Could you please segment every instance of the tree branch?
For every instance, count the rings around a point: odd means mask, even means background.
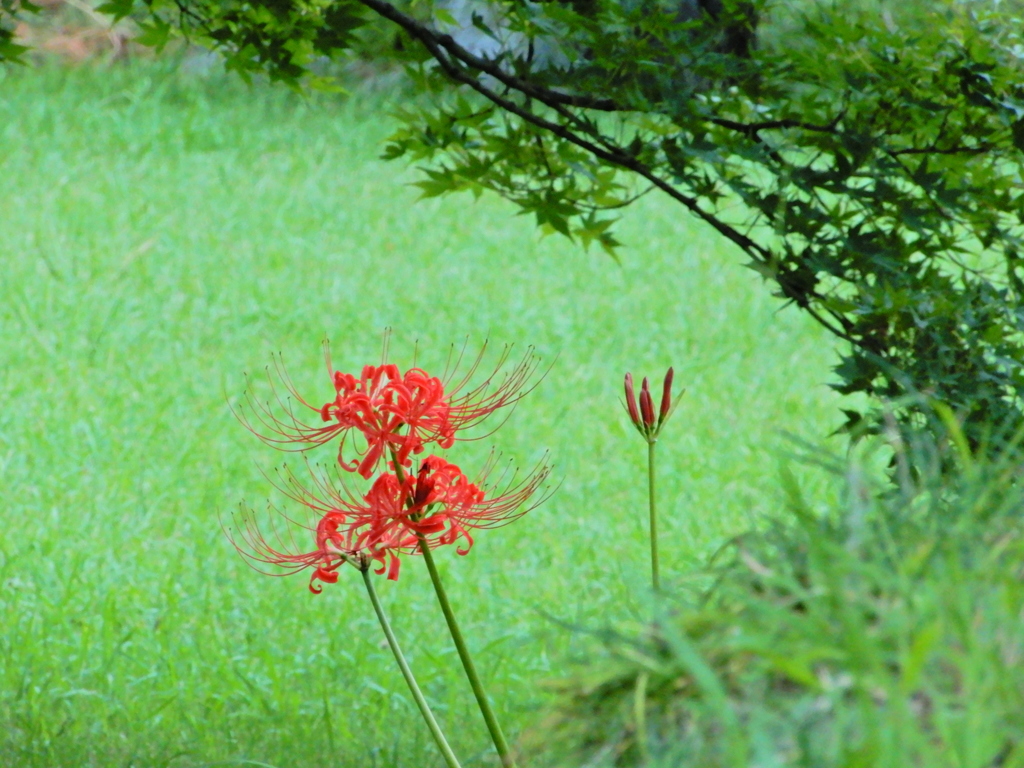
[[[533,125],[580,147],[601,160],[636,173],[680,203],[752,256],[764,261],[770,257],[770,252],[737,230],[702,209],[696,198],[684,194],[644,165],[620,147],[604,148],[576,134],[564,126],[538,115],[487,87],[452,61],[448,53],[467,66],[479,70],[527,96],[531,96],[546,104],[543,90],[502,71],[491,62],[481,59],[466,51],[447,35],[440,35],[382,0],[358,0],[364,5],[397,24],[423,44],[450,78],[475,90],[493,103]],[[575,116],[567,115],[570,120]]]
[[[566,110],[567,106],[610,110],[614,103],[610,100],[596,102],[550,91],[506,72],[493,61],[476,56],[464,48],[448,35],[441,34],[382,0],[358,0],[365,6],[401,27],[424,46],[448,77],[471,88],[502,109],[545,131],[585,150],[598,159],[636,174],[681,204],[756,260],[765,264],[771,262],[772,252],[701,207],[697,198],[685,194],[615,143],[603,136],[595,137],[604,147],[559,123],[551,121],[484,84],[465,68],[476,70],[490,76],[511,90],[538,101],[573,123],[580,119]],[[789,127],[832,132],[844,113],[845,108],[826,126],[798,121],[781,120],[750,124],[712,118],[724,127],[741,132],[762,143],[756,131]],[[835,335],[854,344],[859,342],[851,335],[848,319],[828,310],[835,324],[809,305],[811,300],[822,301],[824,297],[812,289],[802,289],[803,300],[798,303],[818,323]]]

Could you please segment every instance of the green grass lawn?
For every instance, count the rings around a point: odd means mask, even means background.
[[[12,70],[0,72],[0,490],[0,763],[4,766],[191,766],[221,764],[387,767],[441,765],[381,637],[355,570],[316,598],[303,577],[272,579],[250,571],[225,538],[218,521],[244,500],[260,508],[271,490],[259,471],[284,459],[241,428],[228,407],[279,350],[300,388],[317,401],[331,393],[319,346],[329,336],[336,367],[355,369],[379,359],[383,328],[393,327],[392,359],[406,366],[417,341],[421,365],[443,361],[452,342],[534,345],[552,368],[492,441],[525,466],[549,449],[561,485],[552,499],[509,528],[482,533],[468,557],[437,553],[452,597],[508,731],[515,737],[536,722],[544,697],[539,686],[585,643],[552,618],[597,626],[631,616],[645,600],[644,449],[620,406],[623,372],[661,376],[670,363],[687,391],[662,439],[663,568],[670,583],[732,535],[779,506],[778,469],[786,429],[816,441],[840,423],[837,397],[825,386],[835,354],[827,334],[773,297],[736,253],[667,202],[650,198],[624,214],[622,263],[537,234],[532,223],[495,198],[417,202],[410,169],[375,159],[390,125],[381,96],[304,101],[284,91],[139,65],[124,69]],[[378,582],[397,632],[464,765],[492,765],[493,753],[450,645],[421,561],[406,561],[399,583]],[[449,457],[471,469],[489,444],[458,445]],[[833,491],[812,473],[808,492],[821,500]]]

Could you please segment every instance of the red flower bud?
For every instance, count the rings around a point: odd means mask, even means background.
[[[671,366],[667,372],[663,386],[663,391],[659,416],[659,425],[664,422],[671,408],[671,391],[674,375],[674,371]]]
[[[644,426],[650,429],[654,427],[655,422],[654,417],[653,402],[650,393],[648,379],[645,377],[643,381],[639,401],[640,408],[643,419]]]
[[[635,395],[633,380],[631,373],[625,374],[625,394],[627,407],[630,418],[637,427],[641,427],[641,422]]]

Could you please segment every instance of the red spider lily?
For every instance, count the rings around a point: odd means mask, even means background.
[[[304,506],[311,519],[304,523],[284,517],[289,529],[287,541],[275,529],[269,538],[250,514],[239,520],[237,538],[229,535],[238,550],[253,563],[278,566],[282,576],[310,567],[315,568],[310,584],[311,592],[321,591],[315,581],[335,583],[338,568],[347,561],[365,568],[371,560],[381,564],[376,572],[396,581],[400,572],[400,554],[418,555],[422,546],[434,548],[464,540],[464,546],[456,547],[459,555],[467,554],[473,543],[470,529],[493,528],[512,522],[544,500],[525,506],[549,475],[550,469],[543,463],[523,479],[501,477],[494,485],[483,485],[493,465],[492,461],[479,484],[471,482],[458,467],[437,456],[429,456],[415,475],[381,474],[366,494],[356,499],[342,483],[340,490],[322,473],[312,473],[315,489],[306,487],[288,472],[284,484],[276,486],[290,498]],[[312,551],[307,551],[294,540],[295,529],[304,530],[316,546]]]
[[[314,582],[335,583],[338,578],[337,569],[346,562],[358,563],[360,559],[359,547],[354,543],[354,532],[345,513],[340,510],[330,510],[314,525],[297,524],[311,535],[316,547],[311,551],[300,551],[304,548],[296,542],[292,527],[287,528],[285,536],[270,520],[271,536],[257,521],[253,514],[244,512],[235,517],[235,529],[226,532],[230,541],[256,570],[269,575],[289,575],[308,568],[314,568],[309,587],[311,592],[320,593],[323,589]],[[277,570],[269,571],[263,569],[264,564],[275,566]]]
[[[450,447],[454,441],[454,431],[449,418],[449,407],[441,380],[430,376],[420,369],[414,368],[401,375],[396,365],[364,366],[361,378],[335,371],[332,376],[336,393],[335,399],[320,408],[321,419],[342,435],[342,444],[339,448],[339,464],[368,478],[373,474],[382,456],[391,453],[402,466],[411,465],[410,453],[421,453],[426,443],[435,442],[443,448]],[[361,461],[346,463],[342,455],[345,433],[353,428],[365,438],[366,448]]]
[[[625,387],[626,407],[632,422],[639,432],[649,441],[656,440],[658,435],[672,413],[673,407],[671,390],[675,371],[670,367],[665,376],[660,407],[656,418],[648,380],[645,376],[643,380],[638,404],[635,393],[632,373],[625,374]]]
[[[527,504],[550,474],[550,468],[542,462],[531,472],[520,479],[509,467],[493,482],[488,482],[496,462],[490,460],[480,478],[473,483],[457,466],[436,455],[425,458],[416,476],[409,475],[400,481],[396,475],[384,474],[373,487],[380,490],[381,496],[374,500],[378,515],[374,527],[375,532],[382,540],[395,541],[403,538],[405,532],[413,532],[417,545],[405,551],[415,555],[423,544],[431,548],[453,544],[462,539],[464,544],[455,548],[458,555],[467,555],[474,542],[470,530],[494,528],[509,524],[546,500],[546,495]],[[389,570],[389,578],[397,578],[397,565],[392,561]],[[391,548],[389,555],[394,559],[399,548]]]
[[[278,359],[275,370],[291,397],[284,399],[277,391],[273,376],[269,376],[277,405],[284,415],[278,415],[270,405],[256,401],[249,390],[248,403],[257,424],[240,412],[239,419],[264,441],[279,447],[294,445],[294,450],[304,450],[340,437],[338,463],[347,471],[355,471],[367,478],[371,477],[383,459],[394,458],[402,467],[411,467],[413,454],[421,453],[431,442],[442,448],[450,448],[459,432],[477,425],[498,409],[515,404],[535,386],[533,379],[540,361],[530,351],[508,370],[504,370],[512,349],[506,347],[490,375],[479,385],[469,389],[469,383],[483,360],[486,344],[464,374],[456,381],[456,374],[465,352],[451,355],[442,377],[433,376],[414,366],[402,374],[397,366],[383,362],[378,366],[365,366],[360,377],[334,370],[325,344],[327,366],[335,391],[334,399],[318,407],[299,394]],[[353,430],[362,436],[366,448],[354,450],[359,459],[347,460],[346,438]],[[321,422],[310,424],[296,415],[291,406],[291,398],[302,407],[317,414]]]
[[[289,472],[285,472],[283,484],[274,485],[288,497],[304,506],[306,520],[297,520],[274,508],[262,524],[250,511],[235,517],[235,529],[227,531],[228,539],[255,569],[268,575],[285,576],[310,568],[314,569],[309,585],[310,591],[319,594],[323,589],[315,582],[336,583],[339,569],[345,562],[365,570],[371,561],[380,561],[383,570],[389,553],[393,550],[413,550],[419,542],[414,532],[395,529],[389,531],[375,530],[374,520],[388,513],[387,503],[393,495],[386,492],[389,475],[380,477],[363,500],[357,500],[335,490],[325,477],[311,472],[316,490],[306,488]],[[397,580],[399,563],[396,556],[391,556],[389,578]],[[273,571],[264,570],[264,565],[276,567]],[[315,548],[306,550],[311,542]]]

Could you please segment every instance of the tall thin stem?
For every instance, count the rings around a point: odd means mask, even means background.
[[[418,533],[420,548],[439,602],[457,651],[495,747],[505,768],[516,768],[516,763],[488,699],[453,612],[430,549],[423,535]]]
[[[655,480],[655,454],[656,440],[648,440],[648,469],[649,491],[649,523],[651,558],[652,580],[654,592],[660,591],[659,567],[657,537],[657,526]]]
[[[488,699],[453,612],[426,538],[422,533],[417,532],[420,551],[423,557],[450,633],[483,717],[495,747],[505,768],[517,768],[516,763]],[[405,474],[393,448],[391,454],[396,476],[400,484],[405,482]]]
[[[461,768],[457,760],[426,701],[401,650],[375,590],[368,568],[363,568],[362,575],[367,591],[388,643],[417,705],[446,763],[449,768]]]

